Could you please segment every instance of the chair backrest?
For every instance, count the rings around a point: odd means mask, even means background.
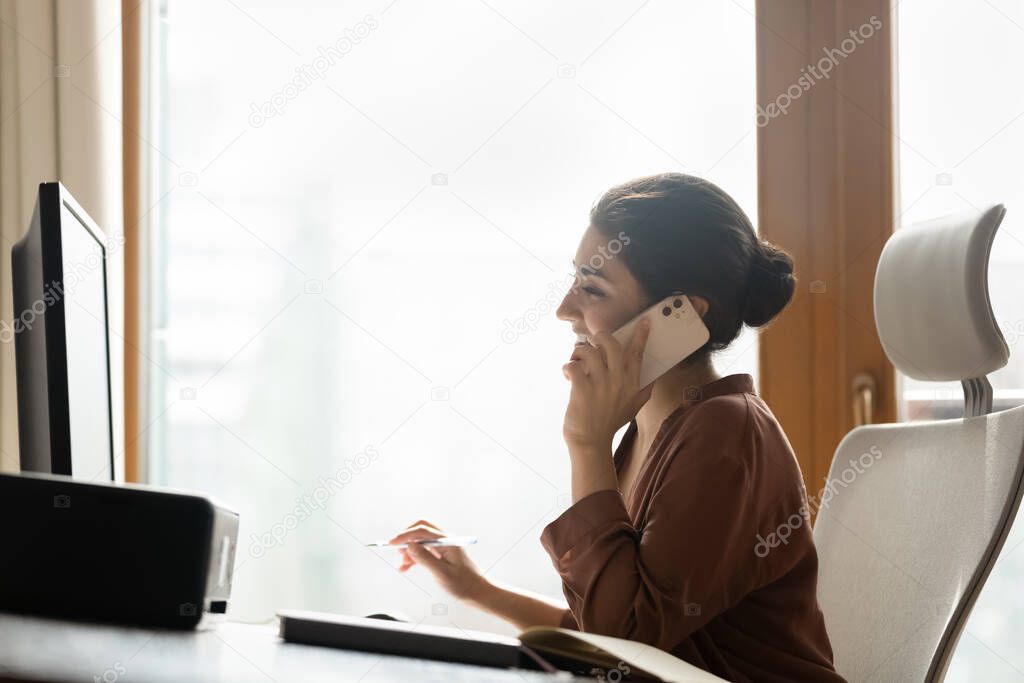
[[[897,369],[914,378],[929,380],[961,380],[965,389],[965,418],[868,426],[853,429],[838,446],[820,503],[814,534],[820,560],[818,594],[833,648],[837,670],[851,681],[942,681],[963,626],[1008,534],[1024,489],[1024,406],[991,414],[991,388],[984,376],[1008,362],[1008,349],[992,313],[988,295],[987,269],[992,240],[1005,211],[1000,204],[984,211],[941,218],[897,230],[883,249],[875,279],[875,317],[884,350]]]

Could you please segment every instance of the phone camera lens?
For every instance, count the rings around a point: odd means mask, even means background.
[[[669,307],[667,306],[663,308],[662,312],[664,316],[668,316],[671,315],[672,311],[673,310]]]
[[[678,309],[682,307],[683,303],[680,299],[675,299],[673,303],[673,306]]]

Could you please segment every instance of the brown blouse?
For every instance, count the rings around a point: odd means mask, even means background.
[[[833,669],[831,647],[816,597],[817,557],[807,519],[807,499],[799,467],[787,438],[767,405],[754,393],[751,375],[733,374],[704,385],[662,422],[627,502],[618,490],[600,490],[576,502],[543,530],[541,541],[561,576],[569,607],[561,626],[649,643],[723,678],[735,681],[844,681]],[[614,453],[615,470],[622,472],[627,446],[637,433],[634,420]]]

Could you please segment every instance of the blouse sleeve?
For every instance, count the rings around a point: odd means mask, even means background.
[[[573,619],[580,630],[640,641],[669,650],[755,588],[757,517],[748,498],[751,489],[750,474],[743,449],[749,447],[746,403],[708,401],[699,408],[707,413],[699,421],[699,428],[682,428],[665,447],[673,449],[660,483],[651,498],[645,522],[640,530],[633,526],[619,490],[600,490],[576,502],[543,530],[541,541],[559,573]]]

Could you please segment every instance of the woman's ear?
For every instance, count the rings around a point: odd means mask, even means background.
[[[703,318],[707,312],[709,307],[708,301],[703,297],[690,295],[688,297],[695,310]]]

